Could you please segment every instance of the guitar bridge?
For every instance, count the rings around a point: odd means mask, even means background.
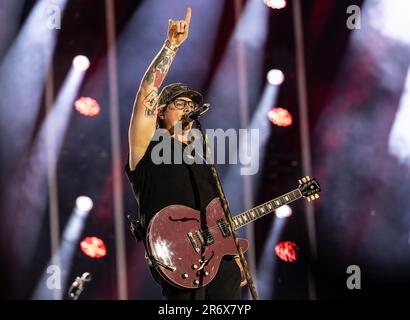
[[[195,251],[198,252],[200,251],[200,248],[198,246],[197,241],[196,241],[192,232],[188,232],[188,234],[187,234],[190,241]]]

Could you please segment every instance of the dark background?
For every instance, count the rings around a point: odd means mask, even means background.
[[[313,174],[322,185],[321,199],[314,202],[318,259],[314,262],[310,254],[303,200],[292,204],[293,214],[286,222],[279,238],[297,243],[299,248],[297,262],[289,263],[276,259],[272,282],[273,294],[266,299],[308,299],[308,266],[313,269],[317,299],[351,299],[393,297],[406,297],[410,283],[409,212],[409,167],[398,161],[388,150],[388,139],[404,88],[406,71],[409,65],[409,46],[379,33],[367,25],[369,21],[362,17],[362,29],[353,31],[346,28],[346,7],[355,4],[364,8],[365,1],[303,0],[302,5],[309,117],[309,130],[312,154]],[[83,54],[89,57],[91,63],[78,94],[96,97],[101,106],[101,114],[91,119],[73,111],[58,162],[60,230],[64,230],[78,195],[85,194],[93,198],[94,206],[87,220],[82,236],[94,235],[104,239],[109,253],[102,259],[90,259],[77,248],[67,282],[87,270],[93,273],[93,279],[81,299],[117,299],[110,131],[110,112],[108,93],[106,26],[104,0],[69,0],[65,10],[52,61],[55,93],[61,87],[75,55]],[[189,38],[180,50],[165,82],[182,81],[201,91],[209,100],[216,96],[214,90],[223,92],[225,88],[212,88],[212,82],[226,55],[235,26],[234,1],[229,0],[168,2],[158,1],[117,1],[115,5],[122,158],[124,165],[127,157],[127,129],[135,94],[145,70],[165,39],[167,20],[158,17],[183,18],[187,6],[192,6],[192,26]],[[303,174],[301,164],[300,120],[296,79],[296,54],[291,0],[282,10],[269,10],[265,42],[258,56],[248,55],[247,60],[259,59],[258,77],[249,79],[249,114],[253,114],[266,81],[266,73],[272,68],[282,69],[285,77],[275,105],[287,108],[293,115],[293,126],[283,128],[271,125],[264,158],[260,159],[260,175],[255,184],[255,205],[294,189]],[[40,219],[38,237],[31,239],[34,248],[33,257],[25,266],[18,266],[20,260],[3,232],[2,247],[2,297],[9,299],[30,299],[50,259],[49,224],[47,210],[41,214],[30,217],[19,217],[19,212],[2,212],[2,216],[11,216],[13,222],[23,218],[26,225],[30,225],[30,219]],[[146,270],[143,246],[135,242],[125,223],[127,251],[128,299],[161,299],[160,291]],[[239,128],[237,97],[228,105],[216,98],[210,101],[216,110],[213,116],[228,115],[221,119],[224,128]],[[260,262],[274,216],[270,215],[255,223],[256,259]],[[12,38],[2,40],[4,57],[37,1],[22,1],[20,20]],[[361,269],[362,289],[349,291],[346,286],[348,265],[358,265]],[[125,212],[137,214],[137,206],[125,176],[122,176]],[[37,134],[45,115],[44,94],[38,114],[32,121],[36,124],[31,139]],[[13,233],[15,242],[24,231],[17,222],[8,232]],[[206,127],[217,128],[220,124],[207,115],[203,119]],[[222,164],[219,168],[223,183],[228,167]],[[354,32],[369,35],[354,43]],[[11,106],[2,105],[3,112],[11,112]],[[229,199],[235,197],[232,190],[226,190]],[[4,151],[2,161],[12,161]],[[1,188],[8,189],[7,180],[3,180]],[[235,81],[235,77],[227,76],[227,80]],[[242,2],[243,8],[250,0]],[[13,172],[23,169],[17,166]]]

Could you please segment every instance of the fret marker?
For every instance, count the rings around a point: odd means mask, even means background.
[[[253,211],[250,212],[252,217],[253,219],[255,216],[254,212]]]
[[[242,218],[240,217],[238,217],[239,222],[242,223]]]
[[[289,200],[288,196],[285,196],[285,200],[288,201]]]
[[[280,202],[277,200],[275,201],[277,205],[280,205]]]
[[[234,220],[236,225],[238,225],[238,220],[234,219],[236,220]]]
[[[272,206],[271,208],[271,204],[267,204],[268,209],[271,210]]]
[[[247,221],[247,217],[245,215],[243,218],[245,222]]]
[[[264,212],[265,211],[263,207],[261,207],[260,210],[263,214]]]

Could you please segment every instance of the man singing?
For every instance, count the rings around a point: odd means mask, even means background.
[[[193,208],[199,211],[204,209],[212,199],[217,198],[218,194],[209,165],[196,163],[191,164],[174,162],[155,164],[152,157],[152,150],[160,142],[153,139],[156,128],[165,129],[170,136],[173,156],[176,143],[180,145],[182,151],[189,143],[187,134],[192,126],[192,122],[183,122],[181,132],[174,130],[176,125],[181,124],[181,120],[186,113],[203,104],[203,95],[181,83],[176,83],[165,86],[158,96],[158,90],[163,82],[180,47],[188,36],[191,17],[191,8],[187,8],[185,20],[169,21],[167,38],[164,44],[147,69],[141,82],[135,99],[129,127],[129,158],[125,168],[127,175],[140,208],[140,219],[145,230],[153,216],[166,206],[178,204]],[[162,286],[162,295],[167,299],[191,300],[198,299],[241,299],[241,270],[239,262],[232,256],[227,256],[222,259],[217,275],[209,284],[201,288],[191,289],[185,289],[172,285],[163,278],[150,263],[150,270],[154,278]]]

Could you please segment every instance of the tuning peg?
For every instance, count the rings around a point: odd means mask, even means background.
[[[308,202],[312,201],[311,200],[310,197],[307,197]]]
[[[299,184],[302,184],[302,180],[300,179],[298,179]]]
[[[311,178],[308,176],[306,176],[306,180],[309,181],[310,181]]]
[[[316,193],[314,196],[316,200],[317,199],[319,198],[319,194]]]
[[[302,180],[303,183],[306,183],[307,182],[305,177],[303,177]]]

